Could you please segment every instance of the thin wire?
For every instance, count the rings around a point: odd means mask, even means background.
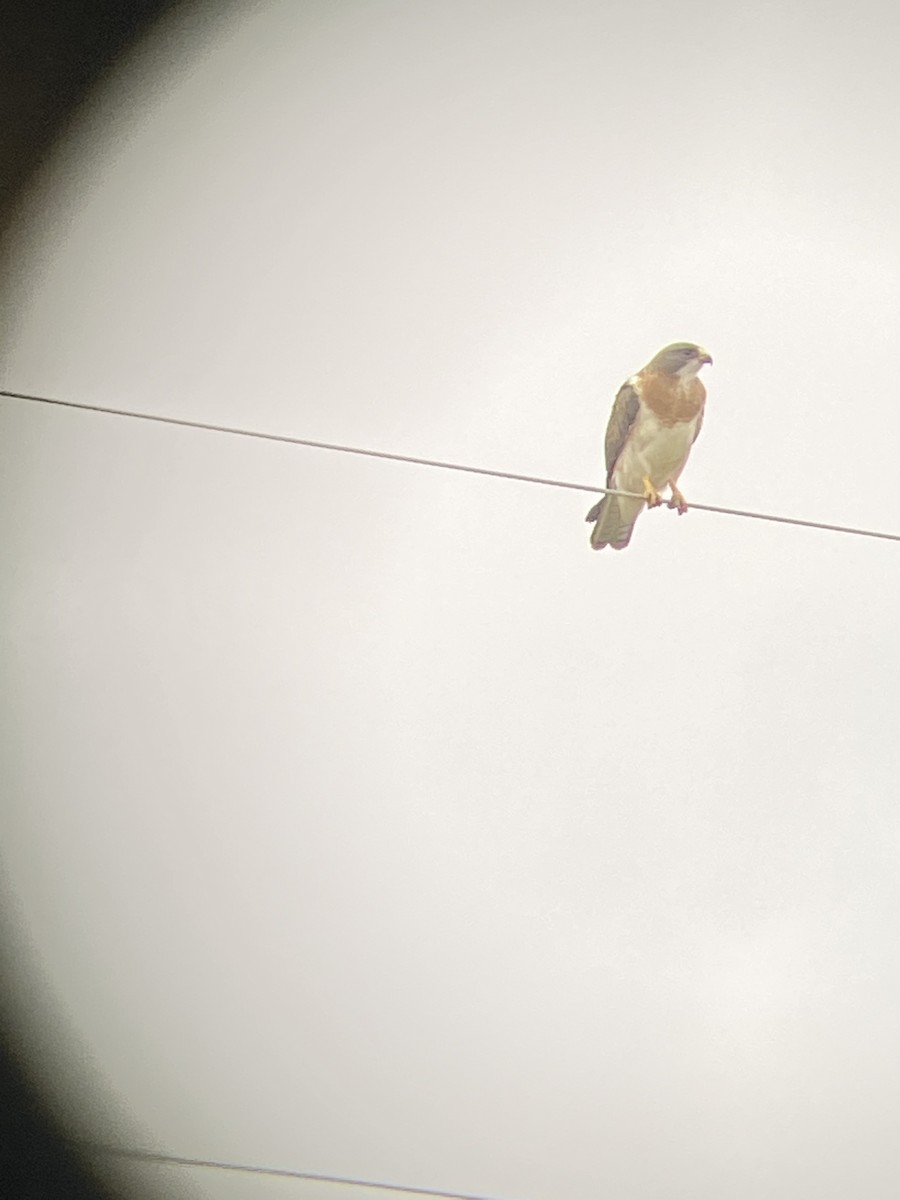
[[[232,426],[41,396],[0,389],[0,397],[174,426],[373,458],[575,491],[642,499],[640,494],[590,484],[586,484],[358,447]],[[900,543],[900,534],[890,533],[752,511],[692,502],[691,509],[724,515],[891,541]]]
[[[307,1181],[367,1188],[400,1194],[430,1197],[440,1200],[493,1200],[493,1198],[478,1194],[453,1192],[415,1186],[282,1168],[264,1167],[213,1160],[199,1159],[143,1150],[79,1141],[75,1143],[85,1152],[129,1159],[142,1162],[201,1168],[273,1177],[290,1178]]]

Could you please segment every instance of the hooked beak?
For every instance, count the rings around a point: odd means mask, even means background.
[[[713,361],[712,357],[708,352],[701,348],[699,348],[699,361],[701,365],[707,364],[712,365]]]

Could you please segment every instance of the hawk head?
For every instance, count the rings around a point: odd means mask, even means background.
[[[648,365],[652,371],[687,378],[694,376],[704,364],[712,364],[712,359],[708,352],[697,344],[685,342],[678,342],[670,345],[658,352]]]

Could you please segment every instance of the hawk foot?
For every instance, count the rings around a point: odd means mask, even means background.
[[[677,509],[680,516],[688,511],[688,505],[683,495],[674,483],[670,482],[669,485],[671,492],[671,497],[667,504],[670,509]]]
[[[644,487],[643,495],[648,508],[658,507],[663,503],[662,498],[647,475],[642,480]]]

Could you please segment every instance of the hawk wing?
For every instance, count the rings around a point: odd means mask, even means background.
[[[608,423],[605,439],[605,450],[607,473],[607,486],[611,486],[612,473],[618,458],[626,442],[629,433],[638,413],[640,402],[638,393],[630,382],[626,382],[620,389],[616,397]]]

